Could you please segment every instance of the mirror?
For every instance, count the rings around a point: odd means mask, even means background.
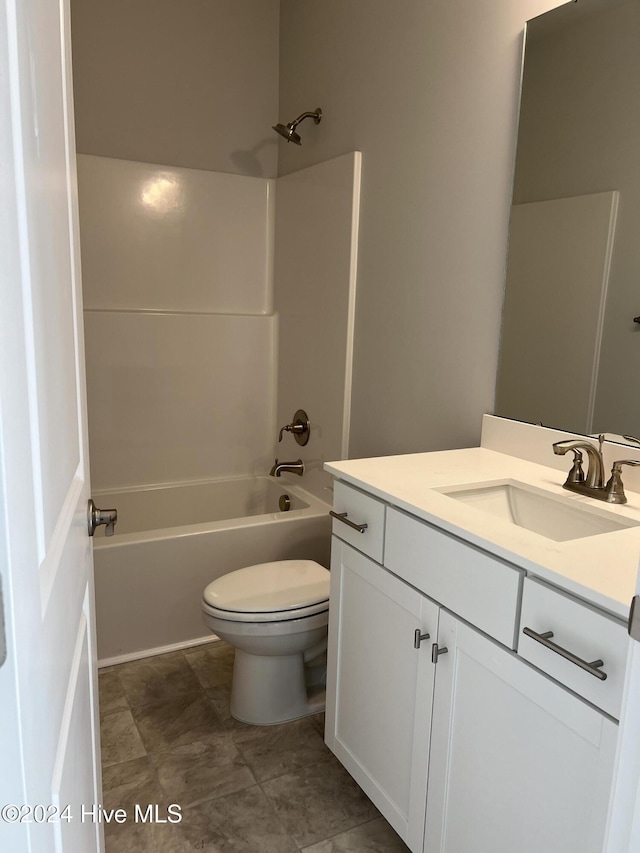
[[[605,433],[640,437],[640,209],[640,0],[578,0],[529,21],[527,31],[495,410],[497,415],[585,434]]]

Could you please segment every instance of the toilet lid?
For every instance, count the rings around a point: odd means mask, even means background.
[[[318,605],[328,605],[330,573],[316,562],[308,560],[285,560],[246,567],[227,574],[209,584],[203,592],[204,603],[217,610],[232,613],[256,614],[281,613],[303,609],[307,612],[316,610]]]

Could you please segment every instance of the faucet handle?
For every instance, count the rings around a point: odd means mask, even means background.
[[[284,426],[280,429],[279,433],[278,442],[281,442],[283,437],[284,432],[290,432],[296,435],[301,435],[305,430],[305,426],[301,423],[292,423]]]
[[[640,461],[632,460],[619,460],[614,462],[612,468],[612,474],[621,474],[621,465],[627,465],[635,467],[640,465]]]
[[[569,472],[567,478],[566,483],[578,483],[583,484],[585,481],[585,475],[582,467],[583,459],[583,455],[579,449],[572,448],[574,456],[572,467]]]
[[[627,502],[622,481],[621,474],[622,465],[636,466],[640,466],[640,461],[632,460],[619,460],[614,462],[612,467],[611,476],[605,487],[607,494],[606,500],[611,503],[622,504]]]
[[[284,432],[289,432],[293,434],[296,441],[299,445],[303,446],[308,443],[310,435],[310,424],[308,416],[304,410],[300,409],[294,413],[292,422],[282,427],[279,432],[278,442],[282,441]]]

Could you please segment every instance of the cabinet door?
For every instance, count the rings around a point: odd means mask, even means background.
[[[326,743],[413,852],[422,850],[434,667],[430,660],[431,644],[437,633],[438,606],[366,557],[334,537],[332,549],[326,727]],[[414,649],[414,635],[417,628],[431,636]]]
[[[449,650],[437,662],[424,853],[515,853],[601,853],[618,726],[609,718],[445,611],[441,611],[438,642]]]

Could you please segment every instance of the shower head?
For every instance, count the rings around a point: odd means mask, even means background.
[[[301,137],[294,131],[292,122],[290,125],[284,125],[279,123],[273,127],[274,130],[288,141],[291,141],[298,145],[301,145]]]
[[[314,119],[314,124],[319,124],[322,118],[322,109],[317,107],[316,111],[310,112],[305,112],[299,116],[293,121],[285,125],[279,123],[273,126],[274,130],[289,142],[293,142],[298,145],[301,145],[301,139],[299,135],[296,131],[296,127],[305,119],[310,117]]]

